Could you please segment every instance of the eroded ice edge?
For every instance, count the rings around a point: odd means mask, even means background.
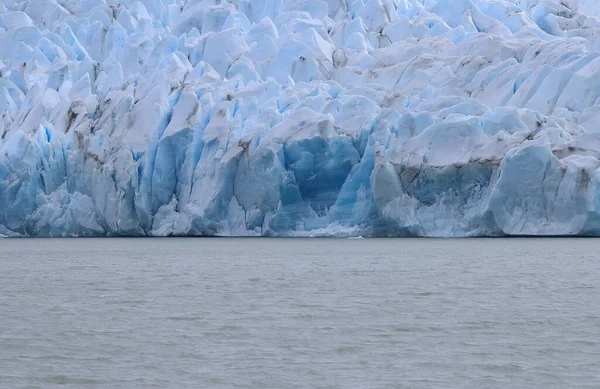
[[[467,236],[517,234],[547,235],[564,234],[600,235],[600,0],[489,0],[341,0],[218,0],[2,0],[0,7],[0,234],[9,236],[132,235],[378,235]]]

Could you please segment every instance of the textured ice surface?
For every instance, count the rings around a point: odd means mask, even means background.
[[[0,13],[0,234],[9,236],[124,235],[385,235],[463,236],[515,234],[551,235],[556,234],[600,235],[600,0],[233,0],[1,0]]]

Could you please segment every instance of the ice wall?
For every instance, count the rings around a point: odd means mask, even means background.
[[[109,235],[417,235],[421,236],[532,235],[600,235],[600,2],[596,0],[231,0],[1,0],[0,13],[0,234],[34,236]]]

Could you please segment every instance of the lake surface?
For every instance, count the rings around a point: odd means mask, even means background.
[[[0,240],[0,388],[460,388],[600,388],[600,239],[484,239],[462,240],[411,239],[151,239],[128,239]]]

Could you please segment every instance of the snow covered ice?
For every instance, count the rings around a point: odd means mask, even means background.
[[[367,236],[600,235],[600,0],[1,0],[0,13],[0,234],[9,236],[168,235],[362,235]]]

